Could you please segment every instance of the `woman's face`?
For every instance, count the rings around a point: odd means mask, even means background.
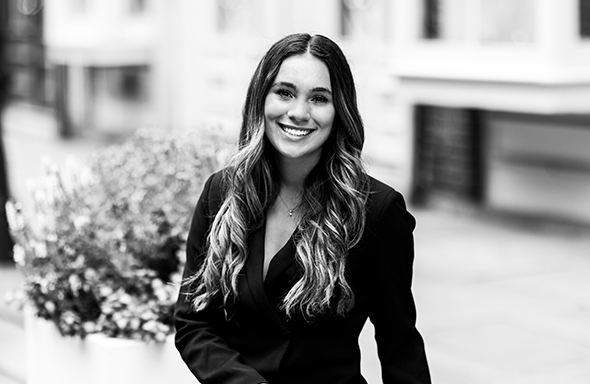
[[[264,110],[265,120],[265,132],[269,140],[282,159],[298,159],[319,162],[322,147],[331,133],[335,113],[329,72],[325,63],[306,52],[302,55],[292,56],[284,60],[265,100]]]

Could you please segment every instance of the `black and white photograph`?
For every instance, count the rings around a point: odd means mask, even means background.
[[[590,384],[590,0],[0,0],[0,384]]]

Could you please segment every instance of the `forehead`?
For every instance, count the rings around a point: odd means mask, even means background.
[[[319,59],[308,53],[294,56],[289,57],[283,61],[276,77],[275,82],[286,82],[291,83],[299,87],[311,87],[309,88],[321,87],[329,89],[331,85],[329,71],[325,63]]]

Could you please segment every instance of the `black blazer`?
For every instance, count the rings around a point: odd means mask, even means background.
[[[333,315],[321,316],[310,323],[301,318],[287,318],[278,308],[282,299],[297,276],[299,269],[294,259],[295,245],[292,238],[273,258],[266,279],[262,278],[265,225],[250,235],[248,261],[238,281],[239,299],[234,308],[224,310],[212,305],[207,309],[195,314],[184,294],[187,288],[182,289],[175,310],[176,332],[176,345],[188,367],[203,384],[252,384],[266,382],[273,384],[346,384],[366,383],[360,372],[359,335],[368,317],[373,322],[384,384],[405,383],[431,383],[423,341],[415,326],[416,314],[411,288],[412,279],[414,218],[405,208],[403,197],[389,186],[371,178],[371,194],[368,202],[366,227],[360,242],[350,250],[347,263],[349,283],[355,293],[355,307],[344,317]],[[213,218],[221,203],[220,172],[207,181],[194,213],[187,246],[187,260],[184,277],[194,273],[202,260],[206,236]]]

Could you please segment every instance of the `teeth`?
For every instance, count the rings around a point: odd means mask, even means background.
[[[282,126],[282,129],[287,133],[294,136],[305,136],[311,133],[313,131],[311,130],[306,130],[296,129],[284,126]]]

